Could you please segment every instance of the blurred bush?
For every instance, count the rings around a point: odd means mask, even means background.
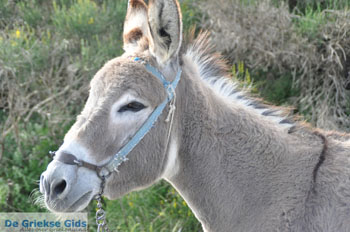
[[[251,72],[252,79],[258,83],[262,96],[279,104],[285,103],[292,104],[311,122],[318,127],[343,131],[350,131],[350,93],[348,89],[350,81],[350,12],[348,7],[342,8],[342,6],[350,6],[350,1],[338,1],[338,5],[331,1],[323,1],[326,5],[321,5],[315,0],[306,4],[302,12],[295,10],[292,13],[283,1],[227,0],[220,0],[216,1],[198,1],[199,6],[207,15],[207,19],[201,22],[203,27],[208,27],[212,33],[212,38],[218,49],[223,52],[233,65],[242,60]],[[328,9],[323,8],[327,6],[335,7]]]
[[[319,9],[323,10],[328,9],[341,10],[349,7],[350,3],[350,1],[348,0],[284,0],[284,2],[287,2],[291,11],[296,10],[300,12],[305,13],[306,10],[315,9],[313,10]],[[277,2],[282,0],[273,0]]]

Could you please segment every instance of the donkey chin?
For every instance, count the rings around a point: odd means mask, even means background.
[[[81,196],[80,195],[77,197],[72,194],[63,199],[57,199],[51,200],[45,197],[45,204],[48,209],[52,212],[56,213],[69,212],[76,212],[81,211],[87,207],[92,198],[92,193],[90,190]]]
[[[44,195],[43,198],[46,207],[52,212],[56,213],[81,211],[85,209],[93,198],[98,194],[100,181],[96,175],[96,174],[84,169],[79,169],[75,166],[70,165],[66,165],[56,161],[52,161],[49,165],[46,171],[42,174],[40,184],[40,192]],[[47,177],[53,178],[59,176],[58,180],[50,182]]]

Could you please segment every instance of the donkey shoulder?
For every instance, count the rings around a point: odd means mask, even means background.
[[[309,200],[308,203],[306,220],[308,220],[309,227],[308,231],[317,231],[317,228],[322,228],[322,231],[349,231],[350,225],[349,217],[350,213],[350,135],[337,133],[332,132],[332,133],[327,134],[328,147],[324,162],[322,166],[320,166],[314,188]]]

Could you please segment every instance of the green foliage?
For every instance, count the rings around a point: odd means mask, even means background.
[[[200,231],[200,226],[185,202],[168,183],[162,182],[142,191],[129,194],[120,200],[112,201],[107,201],[107,206],[108,218],[112,227],[120,231],[147,231],[151,232],[186,231]]]
[[[310,6],[306,8],[305,8],[303,16],[298,18],[294,19],[297,30],[304,36],[308,37],[311,41],[315,39],[320,38],[319,34],[321,26],[329,22],[329,19],[327,18],[320,5],[318,5],[317,9],[314,9]]]
[[[13,9],[8,1],[9,0],[0,0],[0,29],[5,27],[8,23],[12,21],[13,19],[14,10]]]
[[[48,11],[43,11],[44,7],[38,8],[37,5],[38,0],[30,0],[26,1],[23,1],[19,2],[17,6],[18,6],[21,17],[25,23],[32,27],[44,26],[45,21],[43,20],[47,19],[47,15]]]
[[[293,79],[291,74],[285,73],[284,75],[280,75],[277,79],[272,75],[268,75],[275,72],[272,70],[265,71],[261,70],[254,70],[252,74],[249,68],[245,65],[243,61],[239,61],[238,64],[234,64],[232,67],[231,72],[233,80],[239,82],[241,89],[249,89],[249,91],[255,95],[258,95],[267,101],[277,105],[281,105],[287,103],[289,98],[297,95],[297,90],[293,88]]]
[[[331,17],[327,17],[327,10],[340,10],[349,9],[350,5],[350,0],[285,0],[285,2],[289,4],[291,11],[297,16],[293,18],[294,24],[301,35],[306,37],[312,40],[317,40],[323,37],[319,35],[320,29],[325,24],[335,19]],[[276,6],[280,6],[281,0],[271,0]]]
[[[1,161],[4,165],[0,170],[0,199],[5,199],[0,201],[0,212],[21,212],[42,211],[44,210],[33,204],[33,200],[30,196],[34,188],[37,188],[37,181],[49,162],[47,151],[55,149],[57,146],[48,136],[48,129],[47,124],[28,123],[21,128],[17,138],[14,134],[8,135],[5,142],[6,146],[6,151]],[[16,141],[18,138],[20,142],[20,146],[18,146]]]
[[[183,19],[183,27],[184,25],[183,31],[186,32],[191,29],[191,27],[195,26],[199,23],[202,16],[202,15],[198,8],[194,5],[193,1],[189,0],[186,0],[182,1],[181,7]],[[196,27],[196,29],[199,29],[199,27]]]
[[[240,87],[244,89],[248,87],[251,92],[256,92],[253,85],[253,81],[251,78],[250,72],[248,68],[246,68],[244,63],[243,61],[239,61],[238,64],[234,64],[232,67],[231,72],[233,80],[238,81],[238,84],[239,82],[241,86]]]
[[[254,76],[255,86],[258,90],[261,97],[271,103],[278,105],[288,104],[290,98],[298,95],[298,90],[293,87],[293,76],[289,73],[284,73],[282,76],[281,74],[277,80],[268,74],[273,72],[273,70],[265,71],[259,70],[254,72]]]
[[[54,28],[62,35],[68,38],[74,37],[86,39],[96,35],[113,31],[113,27],[122,27],[122,20],[117,20],[125,17],[126,1],[105,1],[100,7],[93,0],[78,0],[69,5],[61,4],[61,7],[55,0],[53,3],[53,15],[52,19]]]
[[[347,8],[349,8],[350,4],[350,0],[286,0],[289,4],[291,6],[291,10],[295,10],[298,14],[298,12],[303,14],[308,11],[312,10],[316,11],[320,10],[322,11],[326,9],[330,9],[341,10]]]

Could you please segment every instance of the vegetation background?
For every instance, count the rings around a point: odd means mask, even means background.
[[[84,105],[88,92],[89,81],[100,67],[108,60],[122,53],[122,30],[127,4],[127,0],[0,0],[0,188],[0,212],[32,212],[45,211],[40,202],[36,202],[39,175],[50,161],[48,151],[57,149],[67,131]],[[294,112],[303,115],[306,120],[321,128],[350,131],[350,0],[217,0],[181,0],[185,31],[194,25],[212,31],[212,39],[218,50],[224,54],[232,68],[232,78],[240,82],[243,88],[249,88],[253,95],[259,96],[274,104],[294,107]],[[109,226],[120,231],[201,231],[201,227],[184,201],[169,184],[162,182],[146,190],[130,194],[118,200],[106,202]],[[91,203],[89,210],[92,218],[94,215],[95,203]],[[91,219],[91,232],[95,228]]]

